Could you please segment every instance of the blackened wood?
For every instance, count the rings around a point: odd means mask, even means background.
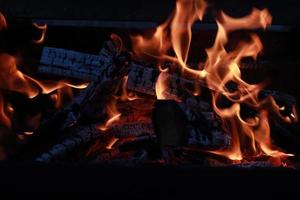
[[[158,100],[155,105],[153,112],[153,119],[154,129],[159,141],[162,146],[182,146],[186,145],[188,141],[187,120],[186,116],[174,101],[162,100]]]

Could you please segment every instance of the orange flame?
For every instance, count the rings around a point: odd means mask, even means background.
[[[232,160],[242,160],[247,153],[256,156],[263,154],[279,158],[293,155],[282,152],[272,145],[270,136],[269,117],[270,112],[278,114],[281,118],[287,122],[292,122],[297,121],[297,115],[295,107],[289,117],[285,117],[281,116],[279,107],[271,96],[263,100],[259,100],[258,95],[265,84],[249,84],[242,79],[241,72],[239,65],[242,58],[249,57],[255,59],[263,48],[260,38],[255,34],[250,34],[250,41],[244,41],[239,43],[235,49],[228,51],[224,48],[228,41],[228,34],[234,31],[244,29],[250,30],[259,28],[266,29],[271,23],[272,17],[267,9],[253,9],[249,15],[241,18],[232,18],[221,12],[217,22],[218,31],[213,46],[206,50],[207,58],[203,70],[193,69],[187,65],[189,51],[192,35],[192,25],[197,20],[201,20],[206,9],[206,2],[199,0],[177,0],[175,13],[164,23],[157,28],[152,37],[134,36],[132,40],[133,44],[133,51],[138,58],[143,58],[145,54],[151,56],[159,61],[164,60],[174,62],[186,76],[198,77],[198,78],[206,81],[208,87],[212,92],[212,104],[215,112],[222,119],[224,128],[228,133],[232,135],[232,143],[230,149],[211,151],[214,153],[225,156]],[[158,99],[166,99],[164,91],[168,89],[166,72],[161,72],[156,83],[156,93]],[[256,116],[244,119],[241,115],[241,104],[245,104],[257,112]],[[231,106],[226,108],[220,107],[219,103],[223,97],[231,101]],[[172,46],[175,53],[176,57],[172,57],[166,54]],[[236,89],[232,90],[226,85],[231,82],[236,85]]]
[[[113,148],[113,145],[120,139],[118,138],[113,137],[109,142],[107,146],[106,145],[106,149],[110,149],[109,150]]]
[[[103,131],[104,133],[110,126],[110,125],[119,120],[121,116],[121,113],[118,112],[116,104],[116,100],[114,100],[110,101],[106,106],[106,109],[108,117],[108,119],[105,123],[105,124],[98,126],[99,130]]]
[[[122,93],[120,97],[118,98],[122,101],[130,101],[135,100],[139,98],[136,94],[132,92],[128,92],[126,86],[127,86],[128,76],[126,76],[123,78],[122,89]]]
[[[65,101],[73,98],[73,92],[71,87],[62,87],[64,88],[57,89],[56,94],[51,95],[51,96],[55,103],[55,108],[60,108],[64,105]]]
[[[8,29],[7,28],[7,23],[5,18],[3,14],[0,12],[0,30]]]
[[[167,82],[169,77],[167,72],[161,72],[158,77],[156,82],[155,89],[157,99],[168,99],[168,98],[165,92],[167,90],[168,86]]]
[[[0,86],[1,88],[21,93],[26,95],[30,98],[33,98],[39,94],[41,89],[43,94],[47,94],[52,92],[60,88],[68,86],[68,87],[72,87],[77,89],[81,89],[86,88],[88,84],[83,84],[75,85],[65,82],[43,81],[38,81],[24,74],[18,70],[16,64],[16,60],[13,56],[6,54],[0,54]]]
[[[148,56],[153,57],[158,57],[162,55],[165,55],[171,46],[171,44],[169,38],[169,32],[167,29],[170,23],[171,18],[169,18],[165,23],[157,27],[154,33],[149,37],[141,36],[142,35],[133,36],[131,37],[133,46],[134,56],[137,58],[147,58]]]
[[[36,24],[38,23],[33,23],[33,26],[42,31],[40,39],[33,41],[38,44],[43,43],[43,41],[44,41],[47,29],[47,24],[42,25]]]
[[[61,82],[47,81],[38,81],[24,74],[18,70],[16,58],[10,55],[6,54],[0,54],[0,88],[11,91],[18,92],[25,95],[29,98],[35,98],[39,93],[48,94],[58,89],[66,87],[70,87],[80,89],[86,88],[88,84],[83,84],[75,85],[65,82],[59,81]],[[0,114],[1,120],[4,125],[8,127],[10,126],[10,124],[8,116],[4,110],[6,104],[3,100],[3,98],[1,98],[0,106],[1,108]]]
[[[291,154],[287,154],[275,149],[271,143],[270,130],[267,111],[262,106],[265,102],[258,100],[258,92],[262,89],[262,85],[258,84],[248,84],[241,79],[241,72],[239,67],[240,60],[245,57],[252,57],[254,60],[262,49],[262,45],[257,35],[251,34],[251,41],[240,43],[237,49],[228,53],[224,47],[228,40],[227,36],[230,31],[241,29],[249,29],[266,28],[271,22],[272,17],[267,10],[260,10],[254,9],[250,15],[240,19],[234,19],[225,15],[223,12],[221,15],[221,22],[217,21],[218,27],[218,32],[213,47],[207,50],[208,59],[204,68],[208,73],[206,81],[210,88],[214,89],[213,96],[213,107],[216,112],[223,120],[224,125],[228,128],[228,132],[232,133],[232,145],[230,149],[225,150],[213,151],[215,153],[226,156],[233,160],[242,160],[243,156],[242,149],[245,149],[245,145],[255,155],[260,155],[262,152],[267,155],[274,157],[291,156]],[[244,120],[240,117],[240,103],[246,104],[255,109],[259,113],[256,117]],[[224,109],[218,107],[217,102],[223,95],[233,103],[231,107]],[[225,87],[228,82],[234,82],[238,87],[236,91],[231,92]],[[251,141],[246,144],[242,137],[246,137]]]
[[[0,92],[0,123],[4,125],[6,127],[11,127],[11,123],[10,118],[6,110],[4,101],[3,96]]]

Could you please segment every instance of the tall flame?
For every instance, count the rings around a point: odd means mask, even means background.
[[[176,8],[172,16],[167,21],[157,28],[152,37],[134,36],[132,41],[134,54],[141,59],[145,54],[159,60],[165,60],[174,62],[181,70],[183,74],[201,79],[205,81],[212,94],[212,105],[215,112],[222,119],[224,128],[228,133],[232,135],[232,144],[230,148],[223,150],[210,151],[214,153],[225,156],[232,160],[242,160],[246,154],[257,156],[263,154],[273,157],[284,157],[292,155],[282,152],[272,145],[270,136],[269,117],[270,112],[277,113],[281,118],[287,122],[291,122],[291,118],[297,121],[297,115],[294,107],[290,117],[284,117],[280,115],[280,108],[271,96],[260,101],[258,95],[265,84],[249,84],[242,79],[242,73],[239,67],[241,59],[248,57],[255,59],[264,47],[256,34],[252,33],[249,41],[241,41],[236,48],[230,51],[226,50],[225,46],[228,42],[228,35],[233,31],[245,29],[249,30],[258,29],[265,29],[272,23],[272,17],[267,9],[261,10],[254,8],[249,15],[241,18],[233,18],[221,12],[217,20],[217,25],[218,29],[214,43],[212,47],[206,50],[207,56],[203,70],[193,69],[187,65],[189,51],[192,35],[192,25],[197,20],[201,20],[206,9],[206,3],[201,0],[176,0]],[[163,92],[168,87],[165,83],[167,77],[165,72],[161,72],[157,80],[156,87],[157,99],[166,99]],[[244,119],[241,115],[241,105],[246,105],[257,112],[255,116]],[[232,103],[230,107],[223,108],[219,105],[223,98]],[[176,56],[172,57],[166,53],[172,48]],[[228,83],[232,83],[236,85],[235,89],[229,88]]]

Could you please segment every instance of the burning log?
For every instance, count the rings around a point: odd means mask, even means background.
[[[114,92],[115,88],[120,80],[128,71],[125,63],[120,64],[121,60],[124,59],[123,55],[117,55],[116,50],[109,49],[110,51],[105,48],[101,51],[104,52],[101,57],[101,59],[94,60],[93,61],[94,57],[83,58],[79,55],[73,52],[70,52],[66,55],[72,55],[64,59],[58,56],[58,59],[53,59],[58,55],[63,56],[57,52],[57,49],[53,50],[47,49],[44,52],[47,52],[49,56],[46,58],[44,53],[42,57],[42,62],[47,63],[51,63],[58,67],[60,63],[60,65],[65,66],[78,66],[75,61],[73,63],[73,59],[80,62],[84,65],[85,63],[89,63],[93,64],[96,63],[101,65],[100,70],[96,70],[97,74],[95,74],[96,78],[89,85],[89,86],[78,95],[71,104],[70,104],[53,116],[53,118],[57,118],[57,115],[62,115],[66,116],[64,121],[61,126],[61,129],[71,126],[79,119],[81,115],[87,116],[91,118],[98,118],[99,116],[103,116],[103,109],[105,102],[110,101]],[[109,51],[112,56],[107,56]],[[110,61],[108,62],[102,62],[103,60]]]
[[[114,63],[113,54],[102,50],[99,55],[94,55],[61,49],[45,47],[40,60],[39,72],[43,74],[56,75],[69,78],[73,78],[85,81],[93,81],[99,78],[99,74],[104,74],[108,67]],[[129,70],[127,85],[126,84],[127,89],[137,92],[150,95],[155,95],[155,84],[160,72],[157,69],[151,68],[135,62],[131,62],[130,66],[128,66]],[[197,84],[203,87],[208,87],[204,81],[200,80],[190,80],[179,76],[175,74],[169,74],[170,85],[166,92],[175,96],[180,96],[178,89],[183,88],[188,88],[196,83]],[[269,90],[262,90],[259,95],[264,98],[268,96],[273,96],[275,100],[286,105],[287,105],[290,110],[295,104],[296,100],[291,96],[280,92]]]
[[[130,58],[124,56],[120,59],[116,59],[116,53],[107,53],[110,51],[102,51],[99,56],[80,53],[61,49],[45,48],[41,60],[41,65],[38,72],[89,81],[93,81],[90,85],[72,104],[67,110],[68,116],[63,128],[71,126],[83,115],[93,119],[97,115],[104,116],[105,110],[101,104],[107,104],[111,99],[119,80],[128,73],[126,88],[132,91],[153,96],[156,95],[155,88],[158,77],[160,73],[157,69],[147,67],[142,64],[131,62],[129,63]],[[230,146],[231,142],[231,138],[224,132],[211,108],[198,98],[181,91],[196,84],[204,87],[208,87],[204,81],[187,79],[175,74],[168,74],[169,86],[165,93],[172,99],[177,99],[178,97],[183,100],[179,105],[185,116],[185,120],[181,119],[180,122],[174,124],[174,119],[172,125],[167,123],[163,123],[158,126],[157,123],[162,121],[173,114],[166,116],[160,113],[162,109],[154,109],[154,123],[155,131],[162,146],[176,146],[193,145],[207,148],[226,147]],[[288,95],[283,95],[268,90],[264,90],[259,94],[263,98],[269,96],[273,96],[275,100],[289,107],[293,107],[295,103],[294,99]],[[49,160],[49,154],[58,157],[66,151],[61,144],[54,146],[44,157]],[[106,72],[117,67],[116,60],[124,60],[122,65],[126,70],[121,74],[118,68],[116,74]],[[129,130],[124,129],[123,134],[127,136],[137,133],[137,137],[141,131]],[[116,127],[115,133],[120,132]],[[179,129],[177,125],[183,126]],[[146,133],[153,133],[152,130]],[[169,129],[169,137],[167,135]],[[115,135],[119,137],[122,135]],[[75,57],[78,57],[77,61]]]
[[[93,120],[105,119],[107,112],[107,102],[111,102],[114,98],[113,95],[115,91],[115,87],[117,87],[122,79],[122,77],[128,73],[127,63],[126,55],[117,53],[112,42],[107,42],[105,47],[102,50],[103,59],[107,54],[114,55],[106,58],[111,59],[110,65],[104,65],[101,71],[99,71],[98,78],[94,81],[90,83],[88,87],[79,94],[71,103],[55,113],[45,117],[40,126],[34,133],[33,136],[24,150],[24,152],[30,152],[34,149],[38,149],[37,145],[40,146],[41,140],[45,140],[46,143],[48,138],[60,138],[63,131],[65,129],[75,125],[79,119],[89,119],[93,124]],[[25,155],[25,157],[32,157],[32,155]]]
[[[67,153],[88,143],[97,139],[98,138],[103,139],[103,136],[107,136],[119,138],[130,138],[134,137],[138,138],[144,136],[154,136],[154,133],[151,122],[142,122],[136,123],[131,123],[118,124],[111,126],[108,130],[104,132],[100,130],[98,125],[94,124],[85,126],[79,126],[73,127],[67,132],[71,132],[71,136],[67,137],[63,141],[56,144],[51,147],[47,151],[36,158],[36,161],[41,162],[49,162],[64,157]]]
[[[201,112],[196,112],[192,110],[187,106],[183,104],[178,104],[173,101],[158,101],[155,108],[153,112],[153,121],[156,132],[160,141],[162,146],[183,146],[188,145],[197,146],[203,148],[207,148],[226,147],[230,145],[231,139],[229,135],[223,132],[220,125],[213,125],[219,120],[214,117],[214,115],[205,117]],[[170,116],[172,119],[171,121]]]

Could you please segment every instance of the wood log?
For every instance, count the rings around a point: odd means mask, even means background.
[[[39,67],[39,72],[43,74],[54,75],[64,77],[73,78],[86,81],[93,81],[97,78],[99,73],[105,73],[105,69],[110,66],[113,61],[113,57],[111,53],[101,51],[99,55],[93,55],[55,48],[45,47],[41,57],[41,64]],[[160,72],[156,69],[148,67],[141,63],[131,62],[129,67],[130,71],[128,75],[127,88],[128,89],[133,91],[150,95],[155,95],[155,83]],[[208,87],[204,81],[200,80],[190,80],[179,76],[175,74],[170,74],[170,87],[165,92],[175,96],[182,93],[177,90],[189,86],[193,86],[195,83],[203,87]],[[264,98],[268,96],[273,96],[276,101],[285,103],[290,109],[294,106],[296,102],[295,98],[287,94],[286,94],[272,90],[262,90],[259,95]],[[74,58],[78,56],[78,60]]]
[[[42,73],[50,74],[72,78],[79,78],[84,81],[96,81],[99,77],[106,76],[110,72],[108,71],[114,68],[110,66],[114,63],[112,62],[113,57],[106,54],[95,55],[87,54],[56,48],[45,47],[42,52],[40,61],[41,65],[39,67],[39,72]]]
[[[109,41],[105,45],[102,50],[102,57],[105,58],[111,59],[110,65],[104,64],[98,75],[97,79],[89,84],[87,88],[81,91],[79,95],[69,104],[62,109],[45,117],[37,130],[35,130],[33,136],[24,149],[22,150],[24,159],[32,158],[32,154],[34,154],[35,149],[43,149],[41,143],[52,141],[55,138],[60,138],[63,130],[76,124],[80,118],[84,117],[87,118],[102,118],[105,120],[106,109],[103,109],[108,101],[112,101],[113,97],[114,89],[122,79],[122,77],[128,73],[128,69],[123,61],[125,61],[123,54],[118,54],[117,50],[114,47],[113,43]],[[83,63],[96,63],[96,61],[87,61],[88,59],[83,60],[77,55],[72,58],[79,57],[78,60]],[[43,57],[44,62],[51,60],[54,54],[49,54],[48,58]],[[63,60],[62,58],[57,60]],[[59,61],[55,62],[54,63],[61,62]]]
[[[64,157],[67,153],[72,151],[98,138],[103,138],[103,136],[109,136],[119,138],[149,136],[154,136],[154,133],[151,122],[138,123],[132,122],[134,123],[116,124],[111,126],[108,130],[104,132],[99,129],[97,124],[93,124],[82,126],[76,126],[67,131],[71,132],[71,136],[67,137],[59,143],[55,144],[51,147],[45,152],[38,156],[35,160],[39,162],[48,162],[52,161],[57,160]]]

